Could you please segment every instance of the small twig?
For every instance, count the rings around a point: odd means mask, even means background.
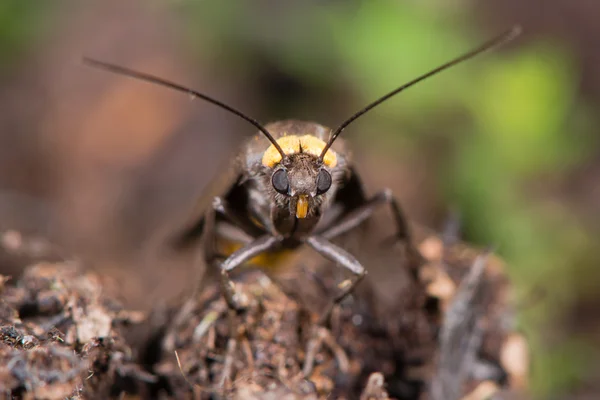
[[[176,358],[177,364],[181,374],[188,385],[189,385],[193,390],[195,385],[189,380],[187,375],[184,371],[182,365],[182,364],[178,355],[178,353],[175,349],[174,353]]]
[[[220,311],[211,311],[204,317],[194,330],[193,337],[193,341],[198,342],[202,338],[224,312]]]
[[[344,350],[337,342],[331,333],[327,328],[320,326],[314,326],[313,337],[309,342],[307,349],[305,360],[302,372],[305,377],[309,377],[314,366],[314,361],[323,343],[327,345],[332,352],[338,364],[339,368],[342,373],[348,373],[350,366],[350,362]]]
[[[235,353],[237,348],[238,340],[233,338],[228,339],[225,359],[221,377],[218,385],[221,390],[225,390],[226,381],[231,378],[232,373],[233,369],[233,364],[235,360]]]
[[[253,355],[252,352],[251,345],[247,337],[245,335],[241,341],[241,348],[246,358],[248,365],[248,367],[253,374],[254,372],[254,368],[255,368]]]
[[[320,327],[315,326],[307,347],[302,373],[305,378],[308,378],[310,375],[314,366],[315,357],[318,352],[319,351],[323,341],[323,337],[319,333],[318,328]]]
[[[202,387],[201,385],[192,383],[183,369],[182,364],[177,351],[174,351],[178,367],[185,381],[189,385],[193,392],[196,398],[200,398],[198,392],[211,393],[217,393],[217,389],[213,388]]]
[[[335,338],[330,331],[324,328],[320,328],[322,329],[321,333],[323,336],[323,340],[326,345],[330,348],[338,363],[339,368],[341,372],[345,374],[349,372],[350,366],[350,362],[344,350],[337,342]]]

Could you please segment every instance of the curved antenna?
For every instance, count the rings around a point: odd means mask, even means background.
[[[326,153],[341,132],[349,125],[361,116],[380,104],[402,91],[438,73],[473,57],[481,53],[508,42],[512,40],[518,36],[522,30],[520,26],[514,26],[509,30],[488,41],[476,48],[438,67],[412,80],[378,99],[357,112],[345,121],[335,130],[319,156],[319,160],[322,161]]]
[[[260,130],[273,145],[280,154],[283,160],[288,158],[281,147],[273,137],[259,122],[236,109],[222,102],[197,91],[167,80],[148,74],[112,64],[85,57],[82,60],[86,65],[118,74],[166,87],[181,92],[186,93],[194,98],[199,98],[204,100],[230,112],[245,120]]]

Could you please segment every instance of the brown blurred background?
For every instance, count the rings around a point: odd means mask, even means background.
[[[192,285],[194,272],[189,258],[158,259],[153,256],[163,233],[173,229],[243,139],[255,132],[248,124],[213,106],[161,88],[84,67],[79,60],[85,55],[163,76],[210,94],[264,121],[295,117],[334,126],[369,101],[519,22],[526,33],[517,41],[415,87],[364,117],[344,133],[360,151],[356,156],[371,192],[386,186],[395,190],[411,219],[432,228],[441,229],[451,211],[460,213],[465,239],[478,245],[494,244],[509,263],[511,276],[523,296],[542,288],[543,298],[523,309],[518,325],[532,338],[534,355],[534,391],[542,398],[592,393],[598,349],[593,340],[600,330],[598,285],[600,176],[597,108],[600,101],[600,4],[592,0],[415,1],[239,2],[208,0],[121,1],[103,0],[36,2],[5,0],[0,7],[0,228],[43,236],[85,259],[89,265],[120,278],[128,301],[139,308],[152,305],[157,299],[173,296]],[[3,263],[1,272],[15,274],[14,265]]]

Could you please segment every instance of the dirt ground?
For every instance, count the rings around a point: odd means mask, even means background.
[[[407,273],[407,286],[386,311],[377,310],[367,284],[333,313],[331,319],[323,326],[316,323],[319,315],[306,297],[289,294],[262,272],[251,270],[236,276],[235,290],[246,306],[242,312],[230,313],[216,283],[167,306],[158,306],[149,313],[125,309],[121,302],[124,285],[88,270],[76,257],[66,257],[42,239],[25,237],[13,230],[1,234],[2,261],[21,262],[25,271],[19,278],[2,277],[0,308],[0,392],[7,398],[47,399],[154,398],[168,399],[215,398],[252,399],[458,399],[513,398],[527,387],[528,360],[526,342],[514,329],[510,286],[505,277],[501,260],[451,239],[427,232],[419,234],[417,251],[402,250],[406,257],[395,259]],[[322,298],[336,288],[333,278],[317,271],[312,279],[315,298]]]

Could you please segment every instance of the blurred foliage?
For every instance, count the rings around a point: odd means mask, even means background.
[[[410,89],[358,121],[352,129],[357,139],[397,157],[424,154],[432,139],[442,141],[445,153],[436,162],[446,204],[455,205],[462,213],[466,239],[483,245],[494,244],[507,261],[522,298],[541,287],[545,294],[539,303],[523,309],[518,324],[531,337],[534,354],[533,389],[541,398],[576,384],[585,374],[587,362],[598,357],[598,349],[589,346],[582,336],[556,342],[552,326],[563,319],[576,297],[592,295],[600,274],[596,267],[599,256],[590,228],[583,224],[565,202],[548,196],[546,187],[554,180],[568,179],[569,173],[588,158],[598,145],[592,140],[591,129],[599,124],[577,93],[578,69],[565,46],[551,40],[521,44],[517,41],[505,49],[485,54]],[[364,2],[230,2],[219,0],[181,0],[171,5],[179,13],[191,39],[189,48],[203,49],[194,56],[243,81],[257,75],[265,60],[327,100],[323,102],[307,101],[290,108],[304,111],[344,102],[344,109],[352,111],[403,83],[477,45],[496,33],[478,31],[466,7],[438,0],[424,2],[383,0]],[[9,61],[27,44],[38,26],[40,12],[29,3],[16,0],[0,1],[0,56]],[[342,99],[334,98],[341,86],[355,96]]]
[[[4,72],[4,70],[11,67],[18,58],[31,44],[34,39],[38,37],[47,20],[47,16],[46,11],[51,8],[47,2],[12,0],[2,0],[0,3],[0,60],[0,72]]]
[[[552,321],[563,316],[569,305],[580,293],[581,285],[569,278],[580,274],[590,279],[599,276],[592,262],[582,263],[581,254],[589,254],[595,251],[590,235],[577,221],[564,204],[543,197],[536,192],[535,182],[549,176],[560,176],[585,159],[592,147],[590,137],[573,130],[573,126],[587,126],[575,122],[590,119],[575,104],[576,76],[567,56],[559,49],[540,44],[521,48],[518,52],[483,67],[478,77],[477,90],[472,92],[468,107],[473,123],[470,135],[458,145],[453,166],[445,177],[451,198],[457,201],[463,213],[471,239],[476,241],[498,244],[500,252],[508,261],[512,277],[526,298],[528,292],[543,287],[546,295],[542,302],[532,310],[523,310],[521,321],[522,327],[533,338],[534,364],[534,390],[544,397],[558,389],[578,383],[594,353],[576,338],[548,348],[547,337]]]

